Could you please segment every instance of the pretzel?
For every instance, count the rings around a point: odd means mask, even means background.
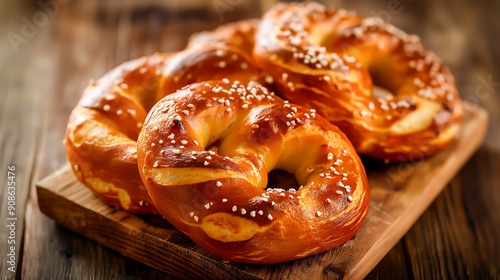
[[[275,263],[301,258],[331,249],[353,238],[365,219],[368,208],[369,194],[367,179],[363,165],[349,141],[339,129],[311,110],[285,102],[256,82],[242,83],[224,79],[190,85],[160,100],[150,112],[138,139],[138,166],[144,183],[159,212],[173,225],[210,253],[228,260],[252,263]],[[301,188],[288,190],[267,188],[267,173],[275,168],[294,174]]]
[[[376,18],[362,18],[349,11],[328,9],[314,2],[306,3],[280,4],[271,9],[263,18],[256,35],[253,54],[257,64],[274,78],[274,83],[281,95],[293,102],[316,110],[346,133],[358,152],[378,158],[394,161],[413,160],[431,155],[445,147],[457,134],[462,116],[462,106],[452,75],[433,53],[424,48],[417,36],[408,35],[399,29]],[[388,90],[392,93],[377,97],[373,89],[373,83]]]
[[[65,142],[68,159],[77,178],[109,204],[136,213],[158,213],[140,177],[137,166],[136,141],[149,110],[158,100],[184,86],[196,82],[227,77],[244,81],[248,81],[259,78],[260,73],[248,55],[239,49],[229,47],[207,46],[192,48],[178,53],[166,54],[158,54],[124,63],[108,73],[97,82],[91,82],[78,104],[72,112],[69,120],[65,137]]]

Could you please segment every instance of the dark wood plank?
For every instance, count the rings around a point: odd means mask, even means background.
[[[41,134],[39,115],[40,109],[37,104],[44,104],[42,96],[38,94],[37,89],[44,86],[43,78],[36,73],[42,69],[44,62],[36,59],[36,45],[44,39],[35,35],[41,32],[34,29],[26,30],[27,36],[23,35],[22,29],[18,28],[25,13],[33,11],[32,5],[10,1],[2,6],[0,20],[0,35],[1,39],[0,44],[0,175],[0,219],[2,223],[0,239],[0,279],[15,279],[22,266],[23,243],[26,223],[25,212],[32,180],[32,173]],[[9,184],[16,189],[8,189]],[[15,205],[9,203],[14,198]],[[14,209],[8,209],[11,205]]]

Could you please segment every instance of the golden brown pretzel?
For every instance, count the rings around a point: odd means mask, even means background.
[[[254,263],[275,263],[301,258],[328,250],[353,238],[365,219],[369,201],[369,191],[364,167],[349,141],[339,129],[311,110],[284,102],[259,84],[232,82],[225,79],[190,85],[160,100],[150,112],[138,139],[138,163],[142,178],[158,210],[167,220],[206,250],[227,260]],[[267,189],[267,173],[273,169],[282,169],[294,174],[298,182],[304,186],[297,190]]]
[[[313,2],[306,3],[280,4],[271,9],[263,18],[255,40],[254,57],[260,67],[273,76],[275,84],[281,95],[295,103],[314,109],[344,131],[359,153],[383,159],[399,161],[424,157],[439,151],[457,134],[462,114],[461,102],[450,72],[433,53],[424,48],[416,36],[407,34],[393,26],[375,18],[364,19],[344,10],[332,10]],[[376,84],[389,90],[395,95],[387,98],[372,95],[372,80]]]
[[[117,207],[136,213],[158,213],[145,189],[137,169],[136,141],[143,123],[150,108],[162,97],[190,83],[225,77],[246,81],[257,79],[260,73],[247,54],[236,48],[220,46],[204,46],[186,50],[175,54],[159,54],[125,63],[110,72],[98,81],[90,84],[69,119],[65,140],[68,159],[78,179],[108,203]]]

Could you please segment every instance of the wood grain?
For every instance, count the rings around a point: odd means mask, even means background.
[[[174,277],[122,255],[57,225],[39,211],[34,183],[67,164],[61,142],[68,116],[89,79],[96,79],[121,62],[157,51],[161,52],[182,49],[190,34],[234,20],[259,16],[277,1],[230,0],[132,1],[70,0],[12,1],[0,0],[0,185],[4,186],[4,172],[8,164],[17,164],[19,218],[21,223],[17,233],[19,239],[17,273],[7,273],[5,263],[5,231],[0,230],[0,279],[170,279]],[[487,110],[491,119],[486,137],[479,150],[452,180],[418,221],[370,273],[366,279],[498,279],[500,274],[500,166],[500,43],[499,1],[435,0],[412,1],[408,0],[321,0],[326,5],[354,10],[363,16],[380,16],[406,31],[420,36],[425,45],[434,51],[453,72],[462,98]],[[44,11],[39,2],[58,2],[60,7],[16,53],[7,36],[11,32],[21,34],[24,17],[31,22],[37,12]],[[0,194],[0,221],[6,221],[5,192]],[[214,7],[215,2],[224,8],[218,12]]]
[[[36,46],[43,43],[43,38],[32,38],[33,44],[22,45],[28,54],[13,60],[17,55],[9,40],[4,40],[2,35],[0,46],[0,71],[1,75],[0,80],[0,177],[1,190],[0,195],[0,220],[2,224],[0,232],[0,279],[14,279],[17,275],[6,269],[11,266],[6,262],[11,259],[8,255],[11,246],[15,246],[15,270],[18,271],[22,264],[23,241],[25,230],[25,216],[32,180],[32,174],[36,159],[36,153],[41,135],[40,122],[40,114],[41,108],[36,104],[44,104],[41,96],[37,94],[37,89],[42,88],[47,84],[35,73],[45,66],[43,60],[32,61],[37,54]],[[7,175],[9,166],[14,166],[15,200],[15,210],[12,216],[8,210]],[[11,14],[10,20],[1,24],[2,28],[14,24],[16,19],[21,17],[22,13],[20,8],[10,1],[3,9],[8,10]],[[15,243],[8,243],[7,238],[11,235],[6,226],[11,222],[15,222]],[[6,220],[13,217],[17,220]],[[28,5],[27,10],[31,10]]]
[[[426,160],[388,165],[373,160],[365,162],[371,190],[371,204],[365,223],[354,239],[333,250],[300,260],[273,265],[252,265],[233,262],[224,262],[220,258],[210,255],[165,221],[166,227],[159,227],[151,223],[151,216],[141,217],[108,206],[90,191],[76,180],[68,165],[40,182],[37,188],[40,210],[60,224],[127,256],[178,277],[219,279],[223,278],[254,279],[297,278],[317,279],[333,276],[337,278],[358,279],[365,277],[408,230],[481,143],[486,132],[488,117],[483,109],[472,111],[468,111],[459,137],[443,151]]]

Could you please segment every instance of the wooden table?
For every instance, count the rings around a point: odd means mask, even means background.
[[[2,188],[0,195],[0,222],[9,225],[8,217],[16,217],[14,238],[9,239],[10,232],[5,224],[0,231],[0,279],[24,278],[29,279],[152,279],[173,277],[130,259],[61,227],[42,214],[38,208],[34,184],[67,163],[62,140],[68,115],[89,80],[98,78],[108,70],[124,61],[157,51],[164,52],[182,49],[189,35],[234,20],[259,16],[272,5],[274,1],[217,0],[149,1],[62,1],[43,1],[0,1],[0,157],[0,180]],[[489,130],[483,145],[412,228],[367,277],[371,279],[438,279],[465,278],[498,279],[500,275],[500,99],[500,74],[497,66],[500,61],[500,21],[496,19],[500,9],[500,2],[492,0],[477,4],[463,0],[453,2],[443,1],[378,0],[369,2],[353,1],[322,1],[329,6],[352,9],[364,16],[379,16],[409,32],[418,34],[429,48],[435,51],[451,69],[463,98],[486,109],[490,115]],[[11,216],[8,210],[8,174],[16,183],[15,213]],[[16,273],[10,272],[8,263],[11,239],[15,239]],[[12,165],[16,169],[7,174]]]

